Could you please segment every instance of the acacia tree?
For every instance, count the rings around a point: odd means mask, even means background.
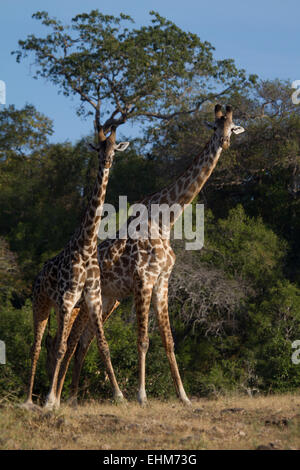
[[[29,54],[33,54],[36,68],[34,78],[42,77],[57,85],[65,96],[79,95],[81,102],[77,109],[78,115],[93,116],[95,129],[98,134],[101,128],[106,132],[113,126],[118,126],[130,118],[170,120],[176,116],[199,110],[204,102],[226,94],[254,80],[253,76],[247,78],[244,70],[238,70],[232,59],[215,60],[213,56],[214,47],[207,41],[202,42],[197,35],[183,31],[173,23],[152,11],[150,25],[135,29],[132,18],[122,13],[117,17],[103,14],[93,9],[89,14],[83,13],[72,18],[70,25],[63,25],[61,21],[51,17],[44,11],[35,13],[33,17],[50,29],[50,33],[44,37],[37,37],[30,35],[24,40],[19,41],[20,49],[13,52],[18,62]]]

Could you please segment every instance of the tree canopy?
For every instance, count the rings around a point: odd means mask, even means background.
[[[50,33],[44,37],[29,36],[24,40],[19,41],[19,49],[15,52],[17,61],[33,53],[35,68],[35,78],[42,77],[55,84],[66,96],[79,95],[81,102],[76,111],[81,115],[93,115],[96,131],[102,126],[107,130],[113,125],[117,126],[129,119],[157,119],[169,120],[180,114],[190,113],[200,109],[204,102],[223,96],[228,96],[229,92],[254,83],[256,79],[254,75],[247,77],[245,71],[237,68],[232,59],[216,60],[213,55],[214,48],[209,42],[203,41],[195,34],[186,32],[154,11],[150,12],[150,25],[137,29],[133,27],[134,21],[130,16],[121,14],[117,17],[110,15],[104,15],[97,10],[92,10],[89,14],[85,13],[77,15],[72,19],[70,25],[63,25],[61,21],[55,18],[50,18],[46,11],[38,11],[32,16],[49,29]]]

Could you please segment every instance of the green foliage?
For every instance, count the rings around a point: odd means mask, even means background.
[[[20,125],[20,129],[25,129],[24,135],[19,135],[20,142],[33,140],[36,146],[35,150],[28,154],[11,150],[7,152],[4,145],[3,150],[4,158],[0,160],[0,217],[1,235],[7,237],[11,250],[18,253],[18,261],[26,279],[31,280],[41,263],[61,249],[72,233],[76,224],[80,218],[86,202],[83,197],[89,158],[90,154],[84,151],[81,143],[74,147],[69,143],[38,146],[46,137],[42,130],[39,131],[43,137],[35,135],[33,123],[30,139],[28,135],[29,131],[26,126],[31,115],[26,107],[18,113],[14,110],[9,112],[9,120],[24,119],[24,126]],[[0,129],[3,122],[0,114]],[[5,117],[3,126],[5,130]]]
[[[33,339],[32,314],[31,302],[27,300],[24,306],[20,309],[15,308],[8,302],[0,306],[0,339],[5,342],[6,348],[6,364],[0,366],[0,394],[3,395],[13,392],[21,397],[25,395],[29,378],[30,368],[30,351]],[[35,392],[38,391],[38,394],[45,393],[47,389],[47,376],[45,368],[45,351],[43,350],[39,360],[35,386]]]
[[[265,226],[261,218],[255,219],[247,216],[242,205],[240,204],[235,208],[230,210],[227,218],[216,221],[209,215],[206,225],[207,241],[206,247],[204,250],[203,260],[207,260],[211,262],[215,265],[223,268],[227,274],[234,278],[239,277],[250,282],[253,286],[262,288],[269,285],[274,280],[282,275],[283,259],[285,255],[287,244],[279,239],[273,231]]]
[[[118,207],[119,201],[119,195],[126,195],[130,204],[134,203],[142,199],[146,194],[150,194],[159,189],[160,180],[155,162],[145,159],[140,154],[139,156],[133,148],[126,154],[127,155],[116,160],[114,168],[111,174],[107,194],[107,201]],[[131,178],[127,178],[129,174]],[[133,180],[135,184],[131,184]]]
[[[235,120],[242,123],[247,132],[233,139],[230,149],[223,153],[219,163],[197,200],[206,204],[205,245],[201,252],[184,253],[177,246],[177,259],[169,292],[169,306],[178,362],[186,389],[191,395],[206,395],[238,390],[248,393],[295,390],[300,386],[300,366],[292,363],[292,342],[300,337],[300,267],[299,223],[300,164],[299,160],[300,108],[292,104],[290,82],[258,81],[237,68],[232,60],[215,60],[212,45],[181,29],[155,12],[150,12],[150,24],[136,29],[130,17],[121,13],[117,18],[94,10],[74,17],[67,27],[44,11],[32,15],[46,27],[49,34],[39,38],[32,35],[19,42],[20,50],[15,52],[18,61],[30,54],[34,55],[36,75],[47,79],[66,95],[78,95],[81,100],[77,112],[86,116],[93,115],[97,130],[102,123],[106,131],[130,119],[148,120],[161,119],[159,127],[149,127],[141,140],[124,156],[116,160],[111,174],[106,201],[117,205],[119,195],[127,195],[129,204],[168,184],[191,163],[211,134],[203,126],[203,120],[210,120],[216,96],[224,103],[232,102]],[[88,152],[84,142],[49,145],[48,137],[52,132],[52,122],[28,104],[20,111],[11,106],[0,112],[0,338],[6,342],[8,363],[0,366],[0,394],[14,390],[20,397],[24,395],[28,379],[32,338],[32,313],[29,298],[30,286],[41,264],[61,249],[79,223],[96,176],[97,156]],[[124,302],[106,325],[112,360],[120,386],[129,398],[135,396],[137,389],[137,330],[131,319],[130,305]],[[151,396],[168,397],[174,393],[168,364],[157,328],[151,330],[147,366],[147,391]],[[94,343],[84,364],[80,385],[82,396],[111,397],[111,389]],[[34,391],[42,398],[49,386],[45,368],[45,351],[43,347]],[[67,375],[65,396],[71,379],[70,370]]]
[[[255,355],[257,359],[256,369],[257,373],[264,378],[264,385],[267,390],[278,391],[292,390],[300,386],[300,368],[291,361],[292,351],[292,342],[300,337],[300,289],[296,286],[287,281],[282,281],[270,289],[266,297],[260,305],[250,305],[249,308],[247,347],[255,351]]]
[[[27,104],[23,109],[18,110],[12,105],[0,110],[0,161],[16,154],[23,156],[29,152],[37,150],[47,143],[48,136],[53,133],[53,125],[50,119],[40,113],[31,105]]]
[[[17,260],[16,254],[10,251],[8,244],[4,239],[0,237],[0,299],[1,303],[4,303],[22,292],[25,287]]]
[[[18,62],[29,54],[34,54],[36,70],[35,78],[42,77],[57,85],[66,96],[79,94],[81,103],[77,110],[79,114],[88,115],[93,114],[98,128],[101,122],[107,128],[113,123],[119,125],[129,118],[151,119],[155,118],[168,120],[180,113],[189,113],[200,108],[202,103],[217,96],[228,95],[229,91],[252,85],[256,80],[254,76],[247,77],[244,70],[238,70],[232,59],[216,60],[213,56],[213,46],[207,41],[202,42],[197,35],[183,31],[172,22],[151,11],[151,24],[137,29],[132,27],[133,20],[127,15],[121,14],[117,17],[103,14],[97,10],[93,10],[89,13],[78,14],[71,20],[71,24],[65,26],[55,18],[50,18],[47,12],[43,11],[36,12],[33,17],[41,22],[50,32],[46,37],[37,37],[30,35],[24,40],[19,41],[19,50],[13,52]]]
[[[109,319],[105,327],[106,337],[109,343],[111,357],[117,379],[121,389],[127,398],[136,398],[138,387],[138,367],[137,344],[137,334],[135,325],[127,320],[128,314],[124,308],[119,307],[117,312]],[[167,359],[165,355],[160,336],[156,330],[150,336],[150,344],[147,359],[147,368],[146,372],[147,390],[150,395],[161,398],[170,396],[173,392],[173,388]],[[104,370],[95,341],[94,341],[89,351],[83,367],[80,387],[82,391],[82,396],[100,396],[111,397],[111,387],[107,376]]]

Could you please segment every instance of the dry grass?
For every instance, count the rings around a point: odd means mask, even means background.
[[[105,450],[126,449],[158,449],[162,450],[173,449],[255,449],[261,446],[272,449],[300,449],[300,395],[287,395],[251,398],[245,397],[227,397],[214,400],[195,400],[191,409],[187,409],[177,402],[173,401],[166,402],[150,401],[149,406],[142,408],[131,402],[125,405],[115,405],[107,403],[89,402],[75,408],[65,405],[58,411],[49,413],[42,410],[26,411],[10,403],[3,403],[0,410],[0,449],[101,449]]]

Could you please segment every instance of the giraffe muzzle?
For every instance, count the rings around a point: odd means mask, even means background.
[[[220,140],[221,145],[224,150],[228,149],[230,146],[230,142],[229,138],[225,138],[223,136]]]
[[[105,168],[111,168],[113,161],[113,156],[108,156],[104,158],[104,164]]]

